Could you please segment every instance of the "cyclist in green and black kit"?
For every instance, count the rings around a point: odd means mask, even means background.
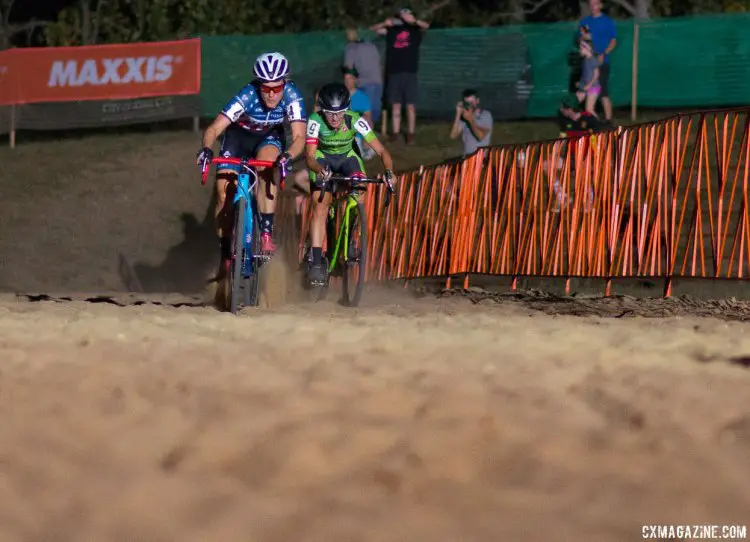
[[[306,145],[306,160],[310,173],[311,195],[313,207],[313,216],[310,235],[311,239],[312,263],[308,278],[312,281],[325,281],[326,271],[322,259],[322,248],[326,230],[326,221],[332,198],[330,191],[326,193],[323,201],[319,202],[317,180],[326,181],[334,174],[349,177],[366,176],[363,162],[356,149],[355,137],[358,132],[367,144],[380,156],[385,170],[384,179],[387,183],[392,184],[392,159],[389,153],[378,139],[366,120],[357,113],[349,110],[350,102],[350,92],[342,83],[327,84],[321,89],[318,98],[320,111],[310,115],[307,122]]]

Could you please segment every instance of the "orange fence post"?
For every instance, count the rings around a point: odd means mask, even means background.
[[[564,280],[566,292],[570,292],[572,278],[604,278],[604,295],[611,295],[615,278],[647,278],[664,280],[664,296],[671,296],[675,277],[745,278],[750,259],[750,124],[748,107],[679,115],[661,121],[604,132],[523,145],[508,145],[484,149],[460,161],[425,167],[399,175],[396,203],[384,210],[381,186],[367,193],[367,206],[370,240],[367,279],[384,280],[441,277],[449,289],[454,276],[463,275],[463,288],[468,287],[470,273],[511,277],[511,289],[517,289],[520,277],[556,277]]]

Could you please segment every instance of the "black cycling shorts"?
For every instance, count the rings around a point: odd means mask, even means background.
[[[350,150],[347,154],[331,154],[323,153],[318,149],[316,152],[316,160],[320,165],[328,167],[334,175],[351,177],[356,176],[365,177],[365,169],[361,159],[354,150]],[[316,178],[316,174],[310,170],[311,192],[321,189],[315,185]]]
[[[225,158],[229,158],[252,159],[256,157],[259,149],[270,144],[278,149],[280,154],[285,150],[286,144],[285,134],[282,127],[274,128],[268,132],[257,133],[246,130],[234,124],[228,127],[222,135],[219,156]],[[219,170],[232,170],[239,173],[241,168],[233,165],[220,165]]]

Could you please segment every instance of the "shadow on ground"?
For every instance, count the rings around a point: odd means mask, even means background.
[[[156,266],[143,262],[132,264],[123,253],[118,253],[118,271],[123,284],[128,292],[151,294],[173,293],[187,295],[204,294],[216,270],[219,255],[217,238],[215,233],[213,212],[216,197],[214,192],[200,222],[193,213],[184,212],[180,214],[183,230],[183,240],[168,250],[162,263]],[[277,238],[280,253],[277,264],[287,269],[296,269],[298,241],[294,211],[294,192],[286,191],[279,199],[276,212]],[[275,266],[273,272],[278,273],[283,271]],[[286,285],[278,284],[286,290]]]
[[[183,240],[169,249],[162,263],[156,266],[141,262],[131,266],[123,254],[119,254],[119,272],[125,286],[129,292],[198,294],[206,288],[212,266],[218,259],[218,244],[214,228],[213,212],[215,201],[215,194],[209,202],[201,222],[193,213],[184,212],[179,215],[183,226]]]

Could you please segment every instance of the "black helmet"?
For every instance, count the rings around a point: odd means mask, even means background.
[[[340,83],[333,83],[325,85],[321,88],[318,98],[318,103],[322,111],[327,112],[340,112],[348,109],[351,101],[350,92],[344,84]]]

